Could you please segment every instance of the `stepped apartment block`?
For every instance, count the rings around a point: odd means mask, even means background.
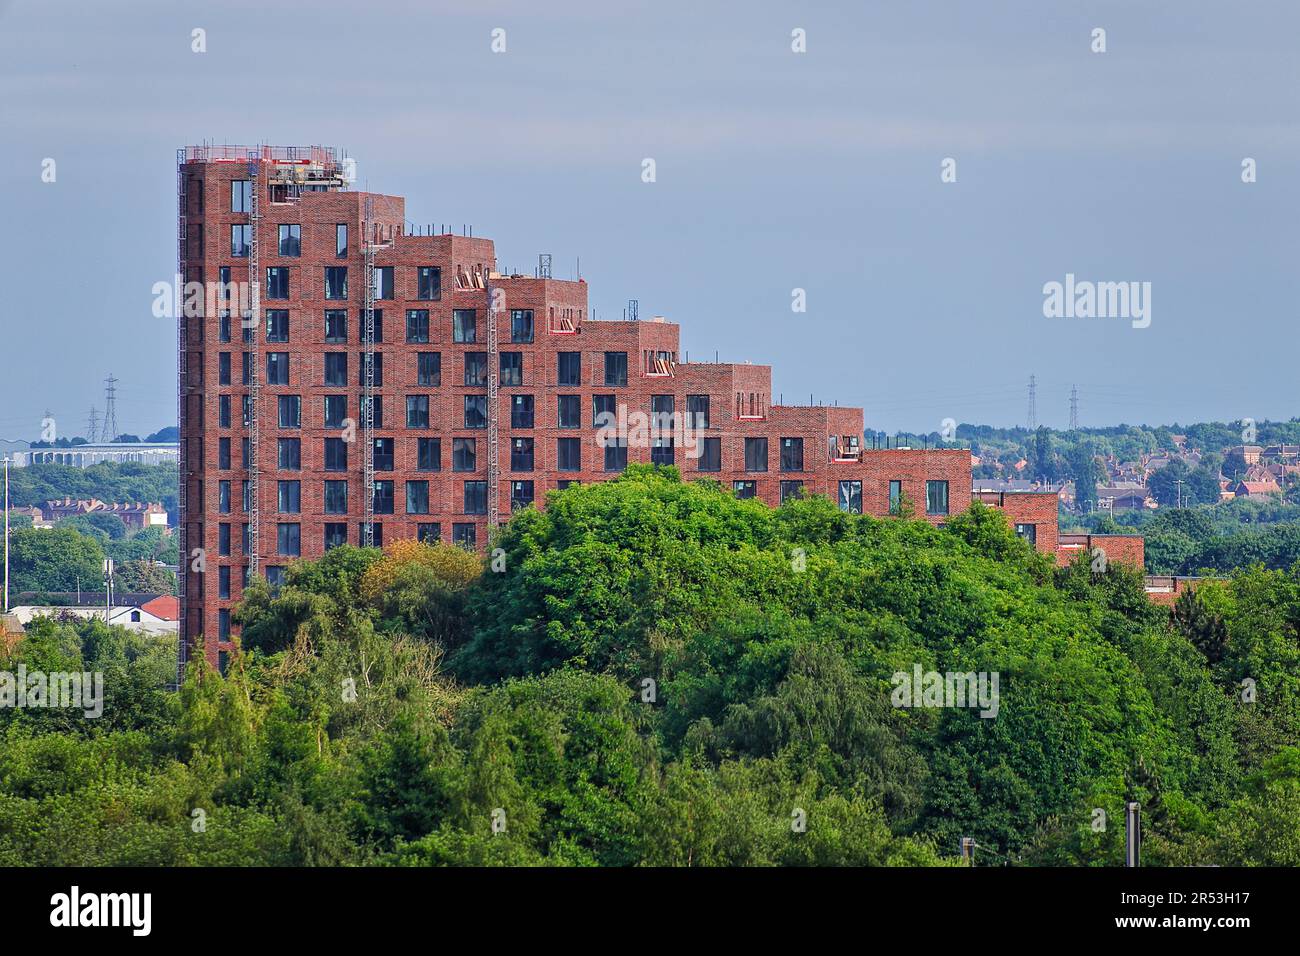
[[[202,147],[183,148],[178,155],[178,273],[185,284],[202,283],[206,307],[178,320],[182,554],[191,556],[181,576],[181,658],[200,636],[213,664],[232,648],[232,611],[252,576],[278,582],[288,564],[345,543],[379,545],[405,537],[485,548],[490,528],[520,507],[542,506],[549,490],[614,477],[633,461],[677,465],[686,480],[707,477],[773,506],[800,492],[829,496],[847,511],[885,516],[906,503],[917,516],[939,524],[972,503],[970,454],[966,450],[866,449],[862,408],[774,405],[770,366],[681,361],[678,325],[662,320],[592,321],[586,281],[499,273],[491,239],[409,231],[401,197],[351,191],[346,160],[327,147]],[[984,493],[1040,551],[1066,558],[1089,542],[1058,540],[1056,494]],[[619,421],[654,415],[687,428],[655,428],[644,442],[602,434],[603,412]]]

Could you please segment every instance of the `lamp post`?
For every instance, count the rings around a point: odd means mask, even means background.
[[[4,613],[8,613],[9,608],[9,476],[10,458],[6,455],[3,460],[4,474],[4,599]]]

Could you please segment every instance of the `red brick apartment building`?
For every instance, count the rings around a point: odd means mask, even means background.
[[[178,275],[211,295],[204,315],[181,315],[178,336],[182,554],[191,556],[181,580],[182,656],[200,634],[213,663],[231,647],[231,611],[254,574],[276,581],[293,559],[319,557],[328,547],[416,538],[484,547],[490,528],[520,506],[543,503],[547,490],[609,478],[631,462],[674,463],[686,478],[707,477],[731,484],[737,494],[775,504],[800,490],[831,497],[847,510],[884,515],[903,499],[933,523],[966,509],[971,501],[970,455],[964,450],[864,449],[862,408],[773,405],[770,366],[682,362],[678,325],[664,321],[592,321],[585,281],[499,274],[491,240],[448,234],[412,234],[405,226],[403,198],[350,191],[342,157],[326,147],[187,147],[178,153]],[[596,425],[600,412],[678,415],[699,430],[698,455],[662,434],[648,441],[601,442]],[[1055,496],[1023,511],[1000,502],[1041,551],[1056,550]],[[230,282],[257,289],[244,302]]]

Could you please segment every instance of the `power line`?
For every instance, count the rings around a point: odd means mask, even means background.
[[[105,379],[106,391],[106,405],[103,426],[103,440],[107,442],[115,441],[119,433],[116,412],[116,385],[119,380],[111,374]]]
[[[1031,373],[1028,386],[1028,403],[1027,426],[1030,432],[1037,430],[1036,401],[1036,383],[1035,376]]]
[[[1077,384],[1071,388],[1070,406],[1069,429],[1072,431],[1078,429],[1078,399]]]

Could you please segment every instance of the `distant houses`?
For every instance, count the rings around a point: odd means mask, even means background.
[[[106,503],[97,499],[76,499],[66,497],[47,501],[39,508],[45,527],[63,519],[88,514],[106,514],[118,516],[130,531],[152,527],[168,528],[168,517],[166,509],[159,503],[128,502],[124,503]]]

